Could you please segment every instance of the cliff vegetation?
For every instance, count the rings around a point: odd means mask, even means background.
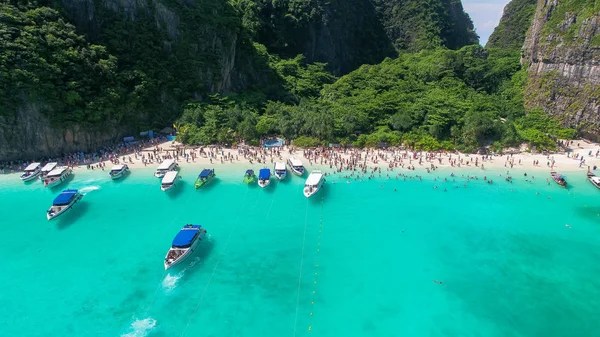
[[[503,48],[517,50],[522,49],[526,34],[532,23],[538,0],[512,0],[505,8],[500,22],[489,39],[485,47],[492,48]]]

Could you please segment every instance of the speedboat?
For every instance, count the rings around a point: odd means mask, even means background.
[[[109,173],[111,179],[115,180],[119,179],[128,173],[129,171],[128,165],[124,164],[122,165],[116,165],[112,167]]]
[[[162,162],[157,169],[154,175],[155,177],[159,178],[163,178],[168,171],[178,170],[178,164],[172,159],[167,159]]]
[[[72,173],[72,169],[66,166],[62,166],[56,168],[48,173],[44,179],[44,187],[52,187],[56,186],[60,184],[68,178]]]
[[[324,183],[325,179],[321,171],[316,170],[311,172],[306,181],[305,186],[303,191],[305,197],[309,198],[315,194],[320,190]]]
[[[250,169],[245,172],[245,173],[243,181],[246,184],[251,184],[255,182],[256,178],[256,176],[253,170],[251,169]]]
[[[305,170],[304,166],[303,166],[302,162],[294,157],[290,157],[287,162],[292,172],[293,173],[298,176],[302,176],[304,174]]]
[[[67,189],[62,192],[54,199],[53,204],[47,212],[47,219],[51,220],[59,216],[65,212],[69,209],[84,196],[75,189]]]
[[[41,180],[44,180],[48,173],[55,169],[58,164],[57,162],[49,162],[51,163],[47,163],[41,170],[41,172],[39,176]]]
[[[282,180],[284,180],[287,175],[287,170],[286,166],[284,162],[276,162],[274,166],[274,174],[277,179],[281,181]]]
[[[264,168],[259,170],[258,185],[262,188],[263,188],[267,187],[270,183],[271,172],[270,169],[266,168]]]
[[[172,241],[172,246],[166,255],[164,262],[165,271],[181,262],[194,251],[198,244],[206,234],[208,232],[200,226],[202,225],[194,225],[188,224],[182,228]]]
[[[24,173],[19,178],[23,181],[30,181],[34,179],[39,175],[41,174],[41,164],[37,162],[34,162],[29,165],[25,168]]]
[[[162,179],[161,188],[162,191],[167,191],[174,187],[176,184],[176,182],[181,178],[178,176],[179,172],[177,171],[169,171],[168,170]]]
[[[567,182],[566,181],[565,176],[562,175],[557,173],[556,171],[551,171],[550,173],[552,178],[556,183],[562,187],[566,187],[567,186]]]
[[[588,171],[587,175],[588,181],[590,181],[596,188],[600,189],[600,177],[597,176],[593,173],[589,171]]]
[[[204,169],[199,175],[194,185],[196,189],[197,189],[203,186],[213,179],[215,175],[214,169]]]

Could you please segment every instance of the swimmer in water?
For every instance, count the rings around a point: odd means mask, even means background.
[[[571,228],[571,226],[567,224],[565,224],[565,227],[569,228],[570,230]]]
[[[439,285],[443,285],[445,284],[441,281],[437,280],[433,280],[434,283]]]

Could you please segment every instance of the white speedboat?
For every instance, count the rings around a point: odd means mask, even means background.
[[[303,191],[305,197],[309,198],[318,192],[324,184],[325,180],[324,176],[321,171],[316,170],[311,172],[306,181],[305,186]]]
[[[590,181],[596,188],[600,189],[600,177],[596,176],[595,174],[588,171],[587,175],[588,181]]]
[[[263,188],[267,187],[270,183],[271,173],[270,169],[266,168],[262,168],[264,169],[260,169],[259,172],[258,185],[262,188]]]
[[[292,172],[293,173],[298,176],[302,176],[304,174],[305,170],[304,166],[303,166],[302,162],[294,157],[290,157],[287,162]]]
[[[50,172],[56,168],[58,164],[57,162],[50,162],[45,165],[42,168],[39,176],[41,180],[45,180],[44,179],[47,175]]]
[[[198,244],[204,237],[206,235],[207,231],[200,226],[202,225],[194,225],[188,224],[182,228],[172,241],[172,246],[166,255],[164,262],[165,271],[181,262],[194,251]]]
[[[129,172],[129,167],[125,164],[121,165],[116,165],[112,167],[109,173],[111,179],[116,180],[121,178]]]
[[[161,188],[162,191],[167,191],[174,187],[175,186],[177,181],[180,179],[178,171],[169,171],[168,170],[162,179]]]
[[[41,164],[37,162],[34,162],[29,165],[25,168],[24,173],[19,178],[23,181],[30,181],[34,179],[41,174]]]
[[[286,166],[284,162],[276,162],[274,166],[274,174],[277,179],[280,180],[280,181],[285,179],[287,175],[287,170]]]
[[[172,159],[167,159],[162,162],[157,169],[154,175],[155,177],[159,178],[163,178],[168,171],[178,170],[178,164]]]
[[[44,187],[52,187],[56,186],[60,184],[68,178],[72,173],[72,169],[66,166],[62,166],[56,168],[48,173],[44,179]]]
[[[84,196],[76,190],[67,189],[61,193],[54,199],[53,204],[47,212],[47,219],[51,220],[59,216],[65,212],[69,209]]]

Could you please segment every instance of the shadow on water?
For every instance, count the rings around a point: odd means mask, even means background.
[[[161,192],[166,193],[169,198],[174,199],[178,198],[183,192],[185,188],[190,188],[190,187],[183,179],[179,179],[179,180],[174,187],[173,187],[169,190],[165,191],[161,191]]]
[[[81,217],[89,208],[89,204],[85,202],[80,201],[67,211],[63,214],[54,220],[57,224],[57,228],[60,230],[66,229],[77,221],[77,219]]]

